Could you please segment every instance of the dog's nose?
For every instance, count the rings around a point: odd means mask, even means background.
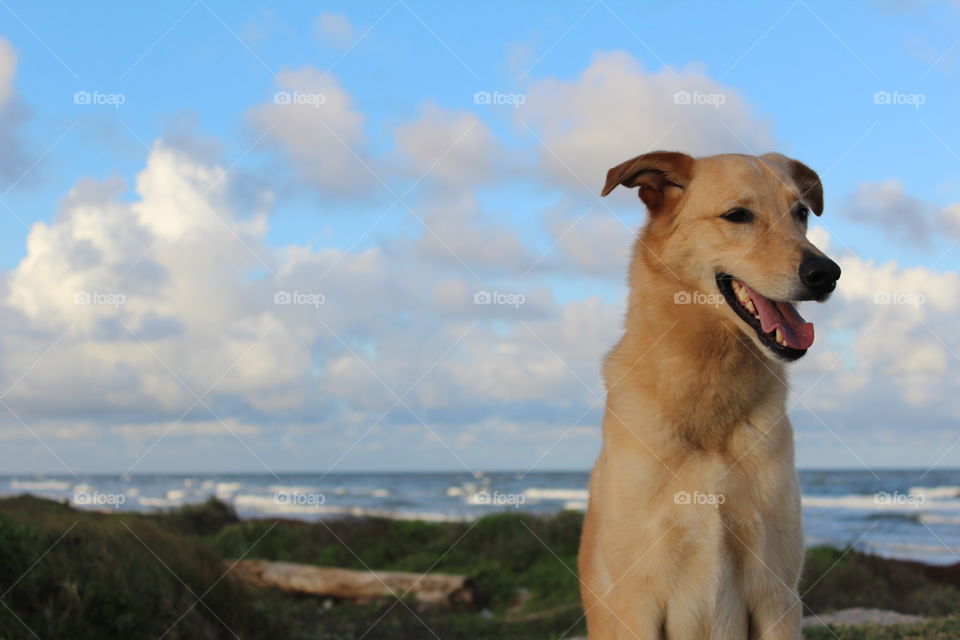
[[[837,280],[841,277],[841,268],[835,262],[824,256],[809,252],[803,256],[799,269],[799,276],[802,282],[813,291],[819,295],[826,295],[835,289]]]

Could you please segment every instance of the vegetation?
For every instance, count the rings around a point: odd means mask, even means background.
[[[391,639],[433,637],[426,627],[443,640],[494,638],[542,639],[584,634],[576,573],[576,555],[582,515],[570,512],[547,518],[515,513],[492,515],[472,523],[431,523],[377,519],[339,519],[314,524],[292,521],[240,521],[229,507],[217,501],[152,515],[82,512],[54,502],[25,496],[0,500],[0,594],[0,639],[71,637],[78,640],[147,637],[172,639],[189,638]],[[858,605],[937,617],[922,625],[881,630],[809,629],[805,637],[850,640],[934,639],[960,637],[960,602],[956,572],[867,556],[851,550],[810,549],[801,589],[808,610],[821,613]],[[360,569],[427,571],[467,574],[475,578],[483,599],[478,610],[460,611],[424,610],[407,601],[358,605],[249,589],[226,576],[227,560],[241,558],[281,560]]]

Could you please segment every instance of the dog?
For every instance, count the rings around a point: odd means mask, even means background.
[[[814,342],[814,327],[800,316],[792,302],[827,299],[840,278],[840,267],[806,238],[808,216],[823,212],[823,190],[819,176],[802,162],[774,153],[757,156],[727,154],[695,158],[683,153],[661,151],[643,154],[610,169],[601,196],[618,186],[637,187],[649,219],[636,239],[629,271],[629,293],[624,335],[604,360],[603,375],[607,391],[602,447],[590,479],[589,501],[578,559],[589,640],[798,640],[802,607],[797,589],[804,553],[799,485],[794,463],[793,433],[786,412],[785,364],[802,357]]]

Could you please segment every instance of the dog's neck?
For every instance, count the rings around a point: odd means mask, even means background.
[[[639,246],[631,265],[630,287],[625,336],[607,359],[605,375],[611,397],[621,392],[648,394],[662,419],[673,427],[684,441],[697,448],[722,449],[733,430],[749,421],[751,410],[770,393],[785,397],[785,373],[783,365],[766,356],[723,310],[691,299],[697,294],[718,294],[698,291],[685,284],[653,256]],[[684,293],[692,300],[683,304]]]

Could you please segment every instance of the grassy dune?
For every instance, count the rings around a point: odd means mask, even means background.
[[[168,638],[318,639],[400,639],[433,637],[425,626],[443,640],[490,638],[544,639],[584,633],[578,594],[575,557],[583,517],[573,512],[546,519],[518,514],[492,515],[470,524],[406,522],[377,519],[349,519],[313,524],[291,521],[239,521],[228,507],[217,501],[156,515],[84,513],[53,502],[24,496],[0,501],[0,589],[7,591],[0,608],[0,638],[60,638],[87,639]],[[955,572],[824,548],[810,550],[802,590],[807,611],[822,613],[854,606],[882,608],[937,617],[924,625],[886,630],[809,630],[805,637],[856,640],[960,638],[960,584]],[[340,567],[459,573],[473,575],[482,593],[482,611],[420,611],[411,603],[389,602],[360,606],[248,589],[225,574],[224,560],[240,557],[290,561]]]

